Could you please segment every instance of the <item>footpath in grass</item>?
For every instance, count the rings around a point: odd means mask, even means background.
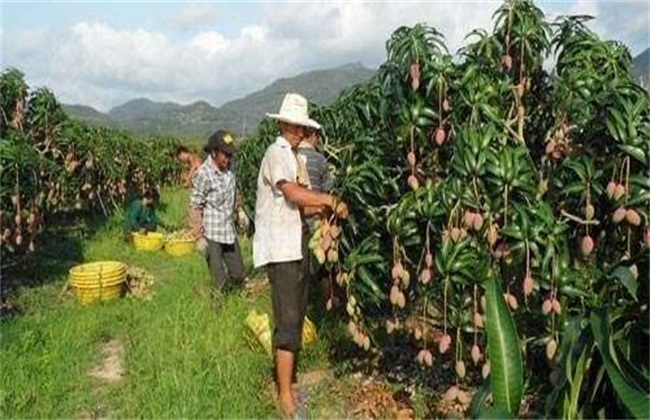
[[[217,312],[210,299],[210,277],[204,260],[196,253],[180,257],[171,257],[163,251],[137,252],[122,241],[120,214],[88,238],[81,238],[81,252],[75,257],[82,261],[117,260],[147,270],[155,279],[150,300],[128,298],[85,306],[78,304],[70,292],[63,293],[68,276],[63,275],[44,285],[21,289],[10,298],[17,315],[2,319],[0,349],[2,384],[0,390],[0,414],[1,418],[104,417],[131,418],[267,418],[277,416],[271,396],[271,360],[267,357],[248,348],[243,322],[248,311],[253,308],[269,310],[269,293],[261,293],[254,300],[243,293],[231,294]],[[163,193],[163,220],[179,225],[185,213],[186,190],[174,190]],[[301,361],[301,371],[327,367],[326,344],[322,342],[307,351]],[[37,260],[56,252],[57,244],[70,244],[70,238],[60,237],[31,258],[36,267],[47,267],[49,262]],[[242,241],[247,265],[250,270],[250,241]],[[79,263],[70,259],[69,266]]]

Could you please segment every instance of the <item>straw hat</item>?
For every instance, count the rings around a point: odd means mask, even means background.
[[[296,93],[286,93],[282,102],[279,113],[275,114],[267,113],[266,116],[275,119],[289,123],[313,128],[320,129],[321,125],[317,122],[309,118],[308,111],[308,102],[304,97]]]

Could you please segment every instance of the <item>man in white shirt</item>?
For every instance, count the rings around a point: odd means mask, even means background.
[[[303,322],[307,307],[307,281],[303,264],[308,251],[306,234],[308,230],[303,227],[303,217],[320,212],[335,211],[340,218],[347,218],[347,206],[331,195],[313,191],[306,187],[308,180],[306,168],[298,156],[297,149],[304,136],[305,127],[321,128],[319,124],[309,118],[307,100],[299,94],[289,93],[284,97],[279,114],[267,114],[267,116],[278,120],[281,134],[267,150],[261,163],[257,183],[257,197],[255,213],[255,231],[253,247],[254,267],[266,266],[272,292],[274,323],[273,343],[275,351],[275,374],[280,407],[284,415],[295,416],[298,406],[291,387],[297,354],[301,348],[301,335]]]

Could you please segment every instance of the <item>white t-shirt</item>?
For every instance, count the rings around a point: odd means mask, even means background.
[[[298,206],[288,201],[278,187],[279,181],[297,182],[298,176],[298,165],[296,156],[292,150],[289,142],[281,136],[267,149],[261,163],[257,183],[257,192],[255,214],[255,230],[253,246],[253,258],[255,267],[260,267],[270,263],[294,261],[302,259],[302,225],[300,211]]]

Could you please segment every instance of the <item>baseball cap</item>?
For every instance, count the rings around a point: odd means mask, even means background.
[[[234,140],[233,136],[229,133],[223,130],[218,130],[210,136],[206,144],[203,149],[208,154],[215,150],[219,150],[228,155],[233,155],[235,152]]]

